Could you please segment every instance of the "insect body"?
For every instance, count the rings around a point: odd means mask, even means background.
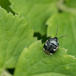
[[[56,52],[58,48],[59,45],[58,38],[56,37],[52,38],[49,38],[45,43],[43,47],[44,48],[44,52],[46,52],[48,54],[52,54]]]

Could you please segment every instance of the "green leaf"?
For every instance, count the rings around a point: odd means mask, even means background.
[[[65,0],[65,5],[71,8],[76,8],[76,0]]]
[[[9,1],[10,0],[0,0],[0,6],[9,12],[15,13],[11,10],[10,5],[11,5]]]
[[[59,40],[60,46],[65,48],[69,50],[68,53],[72,55],[76,56],[76,50],[75,52],[76,48],[76,15],[74,14],[63,12],[65,13],[57,14],[55,15],[50,18],[47,23],[48,25],[47,35],[50,36],[55,37],[56,35],[57,25],[58,27],[57,37],[59,38]],[[60,38],[58,37],[63,36],[65,37]]]
[[[10,4],[8,0],[0,0],[0,6],[1,6],[6,9],[7,9],[8,11],[9,7]]]
[[[5,67],[12,68],[14,68],[18,58],[24,48],[24,47],[28,47],[31,43],[35,41],[36,39],[33,38],[33,33],[34,33],[30,26],[28,25],[24,19],[24,18],[19,17],[18,15],[14,16],[10,13],[9,14],[4,10],[1,8],[0,9],[0,60],[1,58],[0,62],[0,66],[2,62],[6,60],[5,65]]]
[[[10,0],[11,4],[12,4],[11,7],[14,11],[22,16],[24,16],[26,20],[29,24],[31,26],[32,26],[35,32],[38,32],[44,35],[46,32],[47,26],[46,25],[46,21],[49,17],[50,16],[54,13],[56,13],[57,12],[56,3],[58,0]]]
[[[3,66],[5,61],[6,52],[7,44],[7,40],[4,38],[6,38],[6,34],[4,32],[1,27],[1,26],[5,27],[2,25],[3,24],[6,23],[5,24],[7,23],[3,22],[5,20],[3,19],[1,20],[1,16],[4,14],[5,16],[6,12],[4,10],[2,11],[0,7],[0,73],[1,75],[1,73],[4,68]],[[3,23],[1,25],[1,22]],[[4,34],[3,35],[3,33],[4,33]]]
[[[44,74],[45,75],[47,73],[52,73],[50,72],[54,73],[54,75],[57,73],[64,75],[62,76],[68,76],[66,75],[71,76],[75,76],[76,74],[75,69],[76,71],[76,66],[75,68],[76,64],[76,58],[66,54],[66,50],[62,48],[59,48],[56,53],[52,55],[48,55],[44,53],[43,48],[43,46],[41,42],[39,41],[38,41],[34,43],[28,48],[25,48],[22,54],[19,59],[15,72],[15,75],[13,76],[31,76],[35,75],[35,76],[40,74]]]
[[[58,73],[44,73],[44,74],[32,75],[35,76],[67,76],[69,75],[65,75]]]

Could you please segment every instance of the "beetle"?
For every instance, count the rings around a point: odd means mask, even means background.
[[[48,54],[52,54],[51,55],[56,52],[59,46],[59,42],[57,37],[53,37],[53,38],[50,37],[45,43],[43,47],[44,48],[44,52]]]
[[[51,38],[53,37],[48,37],[48,38],[43,47],[45,53],[48,54],[52,55],[53,54],[58,50],[59,46],[59,41],[57,35],[58,30],[58,26],[57,25],[56,33],[55,37]],[[62,35],[61,37],[63,37]]]

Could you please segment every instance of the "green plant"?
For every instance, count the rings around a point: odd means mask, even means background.
[[[76,4],[75,6],[76,1],[74,0],[0,0],[0,39],[0,76],[39,76],[76,76],[76,37]],[[53,55],[51,56],[48,55],[43,52],[43,47],[44,43],[48,36],[49,37],[54,37],[56,33],[56,30],[58,24],[58,33],[57,35],[58,39],[61,35],[65,35],[65,37],[60,39],[59,38],[59,43],[60,43],[58,51]],[[10,69],[15,69],[12,75],[12,73],[11,73]],[[36,34],[36,36],[33,35]]]

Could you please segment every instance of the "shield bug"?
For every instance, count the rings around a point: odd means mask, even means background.
[[[58,30],[58,26],[57,28],[55,37],[51,38],[53,37],[49,37],[45,43],[43,47],[45,53],[49,54],[53,55],[52,54],[56,52],[59,46],[59,43],[57,35]]]
[[[48,54],[52,54],[56,52],[59,46],[58,38],[56,37],[52,38],[49,38],[45,43],[43,47],[44,48],[44,52]]]

